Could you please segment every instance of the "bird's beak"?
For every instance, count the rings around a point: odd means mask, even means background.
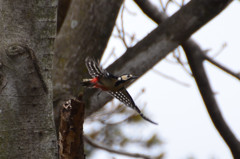
[[[137,76],[132,76],[132,79],[137,79],[139,77]]]

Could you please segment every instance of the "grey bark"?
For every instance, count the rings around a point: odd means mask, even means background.
[[[48,1],[44,0],[32,1],[24,0],[20,1],[10,0],[0,0],[0,31],[1,35],[0,40],[0,123],[0,158],[45,158],[57,158],[57,146],[55,130],[53,121],[52,102],[52,84],[51,79],[53,47],[53,43],[56,31],[56,20],[57,0],[52,0]]]
[[[61,109],[61,118],[59,132],[59,155],[60,159],[85,159],[84,150],[83,132],[84,112],[84,105],[82,101],[81,103],[81,97],[77,98],[79,99],[72,99],[65,102]]]
[[[88,73],[84,63],[86,56],[90,56],[98,59],[102,56],[112,32],[120,7],[122,3],[122,0],[103,0],[99,1],[95,0],[72,0],[72,1],[69,7],[69,12],[68,12],[55,41],[55,47],[54,70],[53,74],[54,78],[53,80],[54,84],[54,108],[56,125],[58,126],[59,120],[59,109],[62,104],[62,102],[72,96],[76,96],[80,93],[82,93],[83,89],[79,84],[83,77],[88,77]]]
[[[72,0],[70,7],[63,24],[57,37],[55,41],[54,80],[55,89],[55,93],[56,97],[64,91],[64,94],[67,90],[71,95],[78,95],[82,87],[79,84],[83,77],[87,75],[87,71],[84,64],[84,61],[87,56],[95,57],[96,59],[100,59],[107,45],[110,36],[114,26],[120,7],[122,3],[122,0],[103,0],[99,1],[95,0]]]
[[[58,33],[64,21],[68,11],[70,5],[72,0],[58,0],[58,5],[57,20],[57,31]]]
[[[131,73],[138,76],[141,76],[154,66],[157,63],[163,59],[166,55],[177,47],[182,42],[188,39],[192,34],[209,21],[221,12],[232,0],[216,0],[212,1],[206,0],[193,0],[183,7],[172,16],[166,20],[161,24],[154,30],[143,39],[137,43],[134,47],[130,48],[117,60],[111,65],[106,69],[110,72],[114,74],[119,75],[126,73]],[[87,116],[98,110],[110,100],[113,98],[103,93],[99,96],[95,96],[97,95],[91,90],[86,93],[91,97],[88,102],[88,106],[86,109],[86,116]]]

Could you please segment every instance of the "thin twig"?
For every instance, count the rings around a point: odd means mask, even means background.
[[[111,52],[110,53],[107,57],[105,61],[103,62],[102,63],[103,68],[104,67],[111,57],[114,56],[115,60],[117,58],[115,52],[115,48],[112,48]]]
[[[172,0],[168,0],[165,6],[165,12],[166,12],[168,7],[170,3],[171,1],[172,3]]]
[[[166,12],[164,5],[162,1],[163,0],[160,0],[160,5],[162,9],[163,12]],[[135,0],[135,2],[136,2],[136,1]]]
[[[106,146],[102,146],[102,144],[98,144],[92,141],[86,136],[84,136],[84,138],[85,142],[86,142],[92,146],[96,148],[101,149],[107,151],[111,153],[116,153],[114,154],[122,155],[135,158],[151,159],[153,159],[156,157],[151,157],[143,154],[135,153],[131,153],[119,150],[115,150],[107,147]]]
[[[180,5],[176,0],[170,0],[174,3],[179,7],[181,7],[181,3]]]
[[[123,15],[125,8],[125,3],[123,3],[121,14],[121,25],[122,39],[124,44],[127,49],[129,46],[127,44],[125,36],[124,24]]]
[[[227,68],[214,60],[214,59],[210,57],[205,54],[202,54],[206,60],[213,64],[214,65],[227,73],[231,75],[239,80],[240,80],[240,73],[236,73]]]
[[[176,59],[178,63],[179,65],[180,63],[180,67],[181,65],[183,69],[188,75],[192,76],[192,73],[190,72],[189,71],[185,66],[186,64],[183,62],[182,61],[180,58],[180,54],[181,54],[178,46],[177,51],[179,56],[177,56],[174,54],[173,54]]]
[[[185,2],[185,0],[182,0],[181,6],[183,6]]]
[[[181,85],[186,87],[190,87],[190,85],[179,80],[175,78],[162,73],[162,72],[159,71],[155,69],[151,69],[153,72],[159,75],[161,75],[161,76],[166,78]]]
[[[128,48],[128,46],[125,40],[125,35],[123,38],[123,34],[126,34],[122,32],[124,31],[120,30],[121,29],[117,26],[119,25],[116,25],[116,29],[118,33],[119,34],[115,37],[118,37],[120,40],[121,38],[121,40],[126,48]]]
[[[226,48],[227,44],[228,43],[223,43],[218,51],[212,56],[213,58],[217,57],[221,52],[222,54],[222,51]]]
[[[126,118],[116,122],[113,122],[109,123],[111,122],[106,122],[106,120],[99,120],[102,124],[107,125],[117,125],[122,123],[128,120],[135,114],[137,113],[132,113],[130,116],[129,114],[127,118],[126,116]]]

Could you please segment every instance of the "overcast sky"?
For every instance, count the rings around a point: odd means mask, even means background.
[[[194,80],[178,65],[170,63],[166,61],[162,61],[153,68],[163,73],[178,79],[179,80],[190,85],[189,87],[185,87],[163,77],[158,75],[151,70],[131,86],[128,90],[133,96],[138,93],[141,88],[146,88],[146,92],[136,104],[140,107],[147,103],[145,110],[148,116],[155,121],[159,123],[158,127],[145,123],[146,128],[152,131],[158,132],[159,136],[163,139],[164,143],[163,151],[166,152],[166,159],[185,159],[188,157],[193,156],[198,159],[209,159],[213,157],[220,159],[232,159],[230,151],[214,127],[208,115],[197,88]],[[240,12],[240,1],[235,1],[214,19],[194,34],[192,37],[201,47],[204,51],[210,49],[209,55],[215,55],[225,43],[227,45],[223,51],[214,59],[234,71],[240,72],[240,55],[239,51],[240,41],[240,22],[239,18]],[[221,110],[225,119],[239,140],[240,138],[240,129],[239,118],[240,106],[239,101],[240,89],[240,85],[239,81],[210,64],[206,63],[205,65],[214,91]],[[131,11],[137,14],[133,16],[128,14],[124,15],[125,32],[136,34],[136,38],[140,40],[153,30],[157,26],[152,21],[145,17],[132,1],[127,0],[126,7]],[[105,60],[107,55],[113,47],[119,58],[125,49],[120,40],[112,38],[104,56],[103,61]],[[174,13],[174,8],[169,10],[169,14]],[[105,67],[115,59],[113,57]],[[142,134],[143,136],[148,133],[143,131]],[[170,54],[167,59],[172,59]],[[116,156],[118,159],[123,157]],[[138,151],[133,148],[132,150]],[[157,0],[154,3],[159,1]]]

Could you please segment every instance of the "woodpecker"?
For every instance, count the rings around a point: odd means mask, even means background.
[[[130,74],[125,74],[119,77],[115,76],[103,69],[101,67],[98,62],[97,62],[92,58],[88,57],[85,59],[85,63],[89,73],[92,78],[90,79],[85,79],[80,83],[84,86],[92,88],[99,88],[104,91],[105,91],[109,94],[117,99],[125,105],[133,109],[145,120],[153,124],[157,125],[157,123],[144,116],[140,110],[135,104],[132,98],[128,92],[125,87],[127,85],[133,80],[137,78],[137,76],[134,76]]]

